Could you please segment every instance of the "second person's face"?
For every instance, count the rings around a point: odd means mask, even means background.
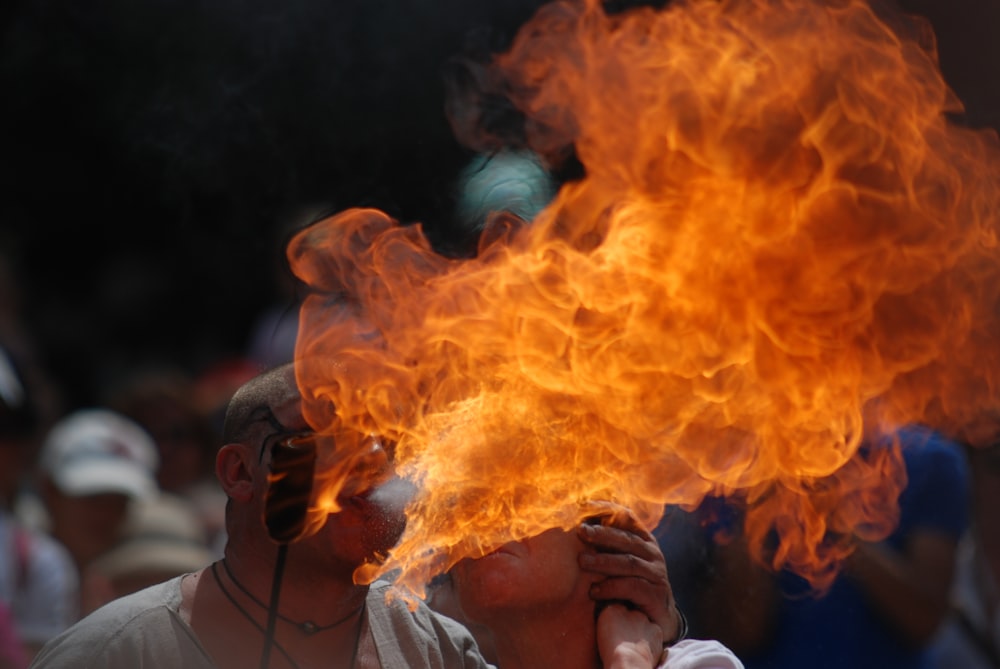
[[[531,610],[535,613],[552,610],[589,598],[589,588],[595,577],[580,571],[577,558],[584,547],[575,534],[556,528],[519,542],[510,542],[482,558],[465,560],[456,565],[453,573],[460,602],[465,613],[473,620],[487,624],[493,619],[506,616],[519,610]]]

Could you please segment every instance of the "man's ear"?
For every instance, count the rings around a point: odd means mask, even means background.
[[[260,467],[256,467],[255,456],[243,444],[231,443],[221,447],[216,456],[216,474],[223,490],[229,498],[239,502],[247,502],[253,499],[256,475],[265,475]]]

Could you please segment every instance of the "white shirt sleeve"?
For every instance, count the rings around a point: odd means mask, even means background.
[[[718,641],[710,640],[686,639],[672,646],[667,650],[665,659],[659,664],[658,669],[744,669],[744,665],[734,653]]]

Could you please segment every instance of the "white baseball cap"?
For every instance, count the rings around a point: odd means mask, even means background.
[[[153,439],[139,424],[116,412],[104,409],[83,409],[72,413],[58,422],[49,432],[43,444],[39,462],[41,470],[50,477],[59,490],[70,497],[107,493],[121,493],[133,498],[144,499],[156,494],[158,490],[155,474],[159,464],[159,456]]]

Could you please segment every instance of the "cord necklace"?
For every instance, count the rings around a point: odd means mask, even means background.
[[[332,623],[324,625],[319,625],[312,621],[296,621],[280,613],[276,613],[278,618],[295,627],[306,636],[311,636],[317,633],[334,628],[349,620],[358,614],[364,608],[364,604],[359,608],[349,613],[344,617]],[[234,575],[226,560],[222,558],[221,563],[228,577],[238,589],[262,609],[267,610],[268,606],[249,591]]]
[[[266,636],[267,632],[263,626],[238,602],[232,594],[223,584],[218,572],[218,562],[211,564],[211,571],[214,579],[220,590],[229,602],[262,634]],[[313,632],[306,632],[301,625],[279,614],[280,617],[300,629],[308,636],[316,632],[334,627],[344,622],[360,611],[362,615],[367,603],[363,603],[359,610],[354,612],[346,618],[330,625],[316,626],[318,629]],[[224,558],[222,564],[228,576],[238,588],[259,606],[264,607],[263,603],[255,597],[237,580],[233,576]],[[300,669],[298,664],[281,644],[272,639],[271,644],[285,659],[293,669]],[[360,635],[364,629],[363,618],[358,633],[359,637],[355,642],[350,665],[353,669],[356,665],[358,652],[361,640]]]
[[[262,634],[266,636],[266,629],[240,604],[223,584],[219,576],[217,568],[218,562],[212,564],[211,568],[211,572],[216,583],[220,590],[231,604]],[[272,640],[271,643],[279,652],[293,669],[300,669],[299,665],[294,661],[290,655],[282,645],[276,641]]]

